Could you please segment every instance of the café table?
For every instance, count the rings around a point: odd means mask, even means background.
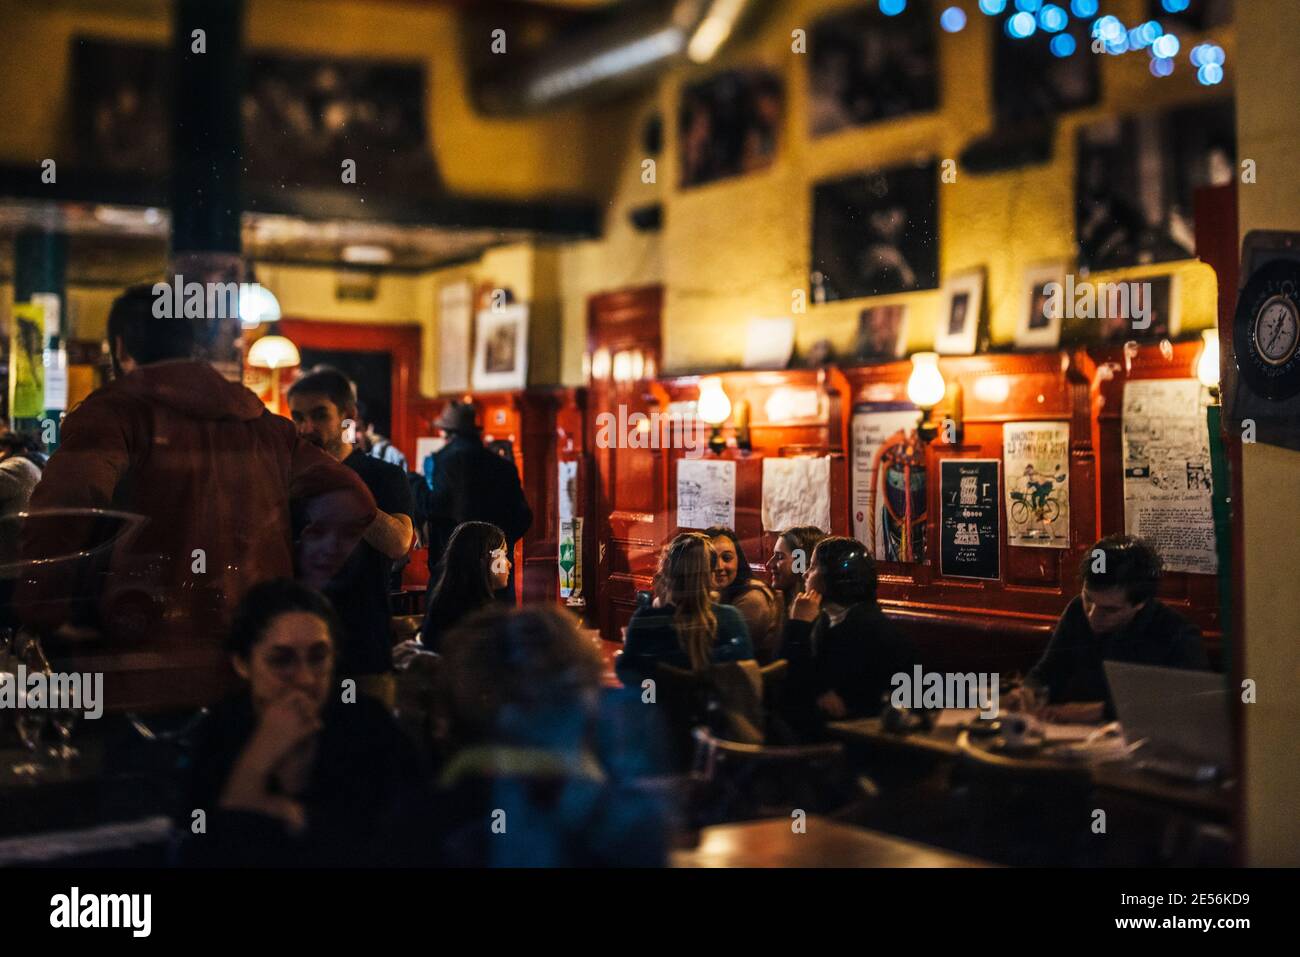
[[[676,868],[750,867],[755,868],[847,867],[926,868],[945,867],[974,868],[995,866],[983,861],[868,829],[844,824],[816,815],[805,818],[803,833],[797,831],[792,818],[778,818],[705,827],[700,833],[698,847],[672,852],[671,865]]]

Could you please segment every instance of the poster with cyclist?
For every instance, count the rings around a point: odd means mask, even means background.
[[[1065,548],[1069,547],[1069,422],[1036,421],[1005,423],[1003,435],[1003,444],[1008,544],[1014,546]]]

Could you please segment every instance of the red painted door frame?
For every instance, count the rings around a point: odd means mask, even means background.
[[[282,319],[279,323],[280,333],[301,347],[326,350],[388,353],[392,356],[391,379],[391,440],[406,455],[408,463],[414,463],[418,423],[407,407],[418,397],[421,348],[421,328],[414,324],[351,323],[302,319]]]

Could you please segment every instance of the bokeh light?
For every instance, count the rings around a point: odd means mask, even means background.
[[[1177,55],[1180,48],[1180,43],[1177,37],[1172,34],[1163,34],[1156,39],[1152,45],[1152,49],[1155,55],[1160,58],[1171,58]]]
[[[1207,63],[1199,68],[1197,72],[1197,78],[1199,83],[1206,86],[1216,85],[1222,82],[1224,75],[1224,71],[1221,65],[1213,63]]]
[[[1017,39],[1023,39],[1032,35],[1037,30],[1037,23],[1034,16],[1027,12],[1018,12],[1007,20],[1006,29],[1009,35]]]
[[[1006,0],[980,0],[979,6],[981,11],[987,15],[991,16],[1000,14],[1006,9]]]
[[[947,32],[954,33],[961,31],[965,27],[967,20],[966,15],[962,9],[955,6],[946,9],[942,14],[940,20],[941,27]]]
[[[1059,58],[1065,58],[1071,56],[1076,50],[1077,45],[1075,40],[1069,33],[1063,33],[1053,37],[1050,45],[1050,49],[1053,55]]]
[[[1171,75],[1174,71],[1174,60],[1167,58],[1153,58],[1150,63],[1149,69],[1154,76],[1163,78]]]
[[[902,13],[906,8],[906,0],[879,0],[879,8],[882,13],[888,16],[893,16]]]
[[[1054,33],[1062,30],[1068,25],[1069,17],[1065,10],[1055,4],[1046,4],[1040,10],[1038,16],[1038,23],[1045,31]]]
[[[1097,14],[1099,7],[1098,0],[1072,0],[1071,6],[1071,10],[1076,17],[1085,18],[1091,17]]]

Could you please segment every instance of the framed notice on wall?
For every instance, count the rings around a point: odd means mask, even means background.
[[[995,459],[949,459],[941,462],[941,517],[940,542],[941,574],[945,576],[995,580],[1000,578],[999,502],[1000,498],[999,461]]]

